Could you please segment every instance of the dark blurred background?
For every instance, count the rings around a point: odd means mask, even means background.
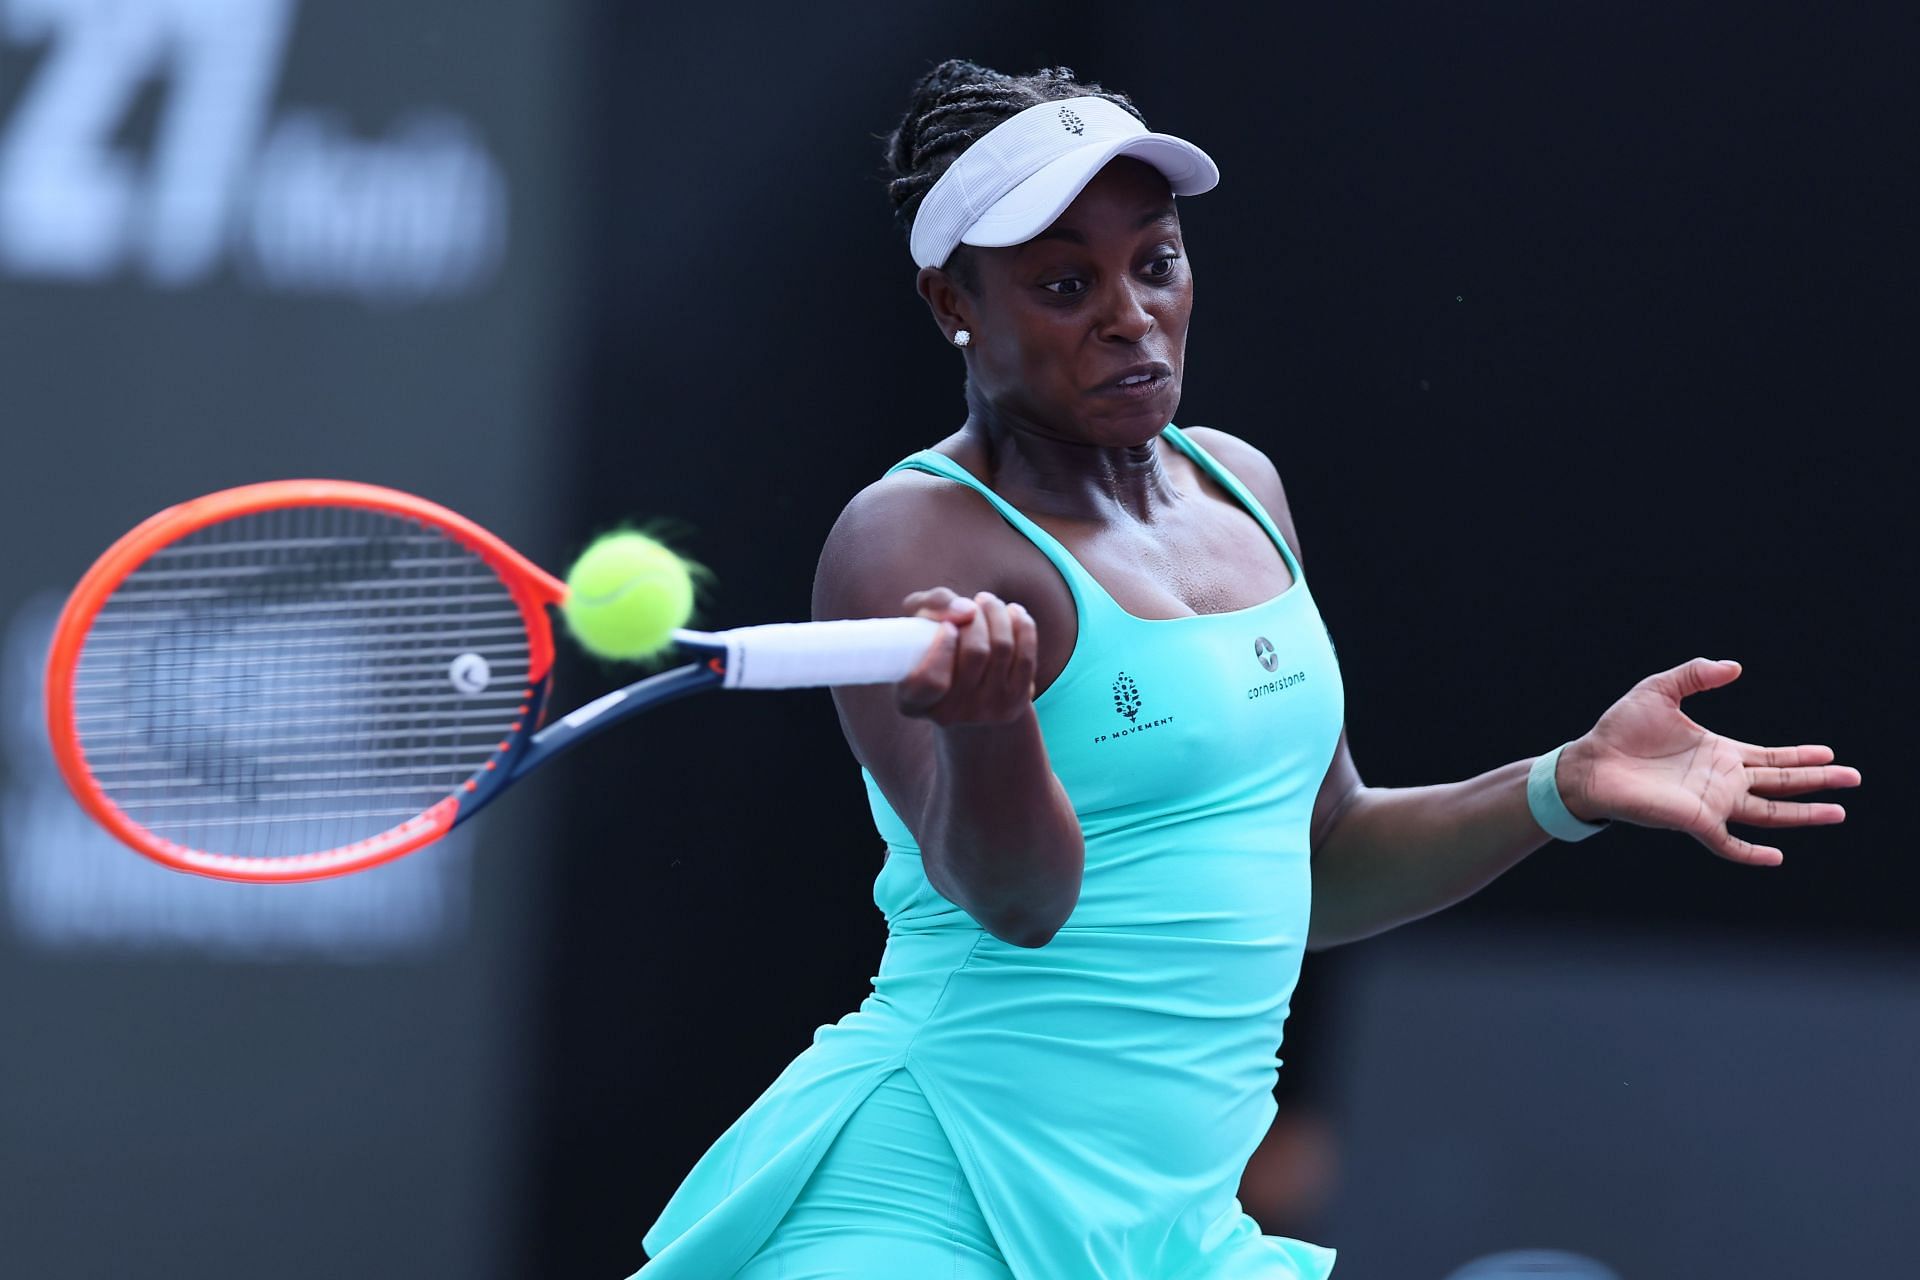
[[[717,626],[806,616],[816,548],[852,493],[961,421],[961,364],[927,320],[885,198],[879,146],[923,70],[955,54],[1012,71],[1065,63],[1212,152],[1223,183],[1181,207],[1199,288],[1180,421],[1241,433],[1276,459],[1343,667],[1355,760],[1376,787],[1458,780],[1575,737],[1637,679],[1698,654],[1741,659],[1743,678],[1688,705],[1708,727],[1758,743],[1829,742],[1868,778],[1843,829],[1783,834],[1780,870],[1733,867],[1681,836],[1628,829],[1543,851],[1466,906],[1375,941],[1309,956],[1286,1044],[1279,1120],[1242,1193],[1263,1224],[1339,1247],[1341,1280],[1423,1280],[1508,1248],[1576,1250],[1630,1277],[1905,1277],[1920,1128],[1920,940],[1908,918],[1920,878],[1899,830],[1898,736],[1912,702],[1916,303],[1913,79],[1920,15],[1912,6],[1410,4],[1181,10],[1140,4],[790,7],[430,0],[0,0],[0,424],[8,467],[0,605],[0,1274],[39,1277],[622,1277],[642,1260],[640,1237],[689,1165],[823,1024],[858,1005],[884,938],[868,892],[881,852],[825,693],[714,699],[664,709],[528,785],[453,842],[336,883],[249,889],[164,872],[88,829],[46,759],[37,670],[61,595],[111,539],[158,507],[233,482],[325,474],[407,487],[471,515],[554,568],[617,522],[666,516],[716,577],[702,616]],[[625,677],[569,654],[557,696],[570,705]]]

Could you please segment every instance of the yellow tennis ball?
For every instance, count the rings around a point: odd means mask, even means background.
[[[599,657],[637,662],[657,654],[671,642],[673,632],[687,623],[693,607],[694,589],[690,568],[678,555],[648,536],[634,531],[624,531],[600,537],[575,563],[567,577],[568,596],[562,610],[569,630],[582,646]]]

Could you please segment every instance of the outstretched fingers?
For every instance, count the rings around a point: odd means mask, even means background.
[[[1735,660],[1712,660],[1699,656],[1666,671],[1646,677],[1642,685],[1654,689],[1670,698],[1676,703],[1692,695],[1728,684],[1739,677],[1742,669]]]
[[[1818,764],[1809,766],[1788,767],[1769,765],[1748,765],[1745,771],[1749,790],[1759,794],[1785,797],[1832,789],[1850,788],[1860,785],[1861,778],[1858,770],[1847,766]]]
[[[1789,768],[1829,764],[1833,761],[1835,754],[1830,747],[1823,745],[1763,746],[1730,739],[1725,740],[1738,750],[1743,764],[1750,766],[1762,766],[1774,768]]]
[[[1756,866],[1779,866],[1784,860],[1783,852],[1775,847],[1754,844],[1732,834],[1722,825],[1697,837],[1716,854],[1731,861]]]
[[[1784,797],[1860,784],[1858,771],[1844,765],[1814,764],[1785,766],[1763,765],[1746,767],[1748,789],[1737,795],[1726,821],[1752,827],[1789,828],[1837,824],[1846,820],[1845,807],[1834,803],[1793,802]],[[1778,866],[1784,861],[1784,853],[1776,847],[1752,843],[1732,834],[1724,822],[1697,837],[1719,856],[1750,866]],[[1799,759],[1802,753],[1830,760],[1832,752],[1823,746],[1792,748],[1751,748],[1771,759]]]
[[[1785,856],[1777,847],[1752,843],[1728,831],[1727,823],[1776,828],[1838,824],[1846,819],[1845,809],[1839,804],[1789,801],[1788,797],[1861,785],[1859,770],[1834,763],[1835,751],[1822,744],[1767,746],[1720,738],[1738,756],[1738,771],[1722,749],[1714,753],[1712,792],[1721,799],[1710,808],[1703,793],[1698,821],[1713,822],[1706,830],[1691,826],[1694,836],[1722,858],[1748,865],[1778,866]],[[1726,685],[1739,678],[1742,668],[1736,661],[1697,658],[1646,678],[1640,685],[1678,703],[1691,695]],[[1722,821],[1713,821],[1713,812],[1732,789],[1735,795]],[[1688,719],[1691,728],[1707,733]]]
[[[1836,824],[1845,821],[1846,813],[1841,805],[1830,803],[1799,803],[1758,795],[1747,794],[1739,797],[1728,820],[1744,824],[1777,828]]]

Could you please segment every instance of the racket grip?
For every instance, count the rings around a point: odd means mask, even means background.
[[[942,626],[931,619],[904,617],[758,625],[711,633],[681,632],[678,639],[701,647],[725,650],[725,688],[775,689],[898,682],[918,664]]]

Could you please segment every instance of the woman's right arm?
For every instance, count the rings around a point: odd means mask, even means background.
[[[929,883],[996,937],[1016,945],[1036,948],[1050,940],[1077,903],[1084,863],[1084,841],[1070,801],[1050,766],[1033,707],[1038,628],[1024,607],[1000,599],[1006,579],[990,561],[1010,532],[995,514],[930,493],[928,486],[895,480],[871,486],[849,505],[827,540],[815,579],[813,612],[815,619],[919,615],[947,624],[918,667],[897,685],[839,687],[832,691],[848,743],[918,842]]]

